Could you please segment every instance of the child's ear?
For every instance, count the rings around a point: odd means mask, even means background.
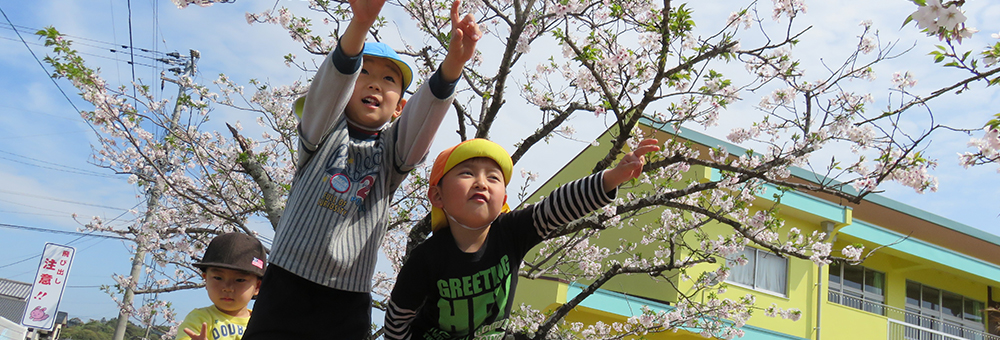
[[[399,117],[407,101],[406,99],[400,98],[397,104],[395,111],[393,115],[393,119],[395,119]]]
[[[443,207],[443,199],[440,187],[438,184],[433,186],[429,186],[428,193],[428,198],[431,203],[433,207],[439,207],[437,208]]]
[[[256,282],[253,295],[256,296],[260,293],[259,292],[262,282],[262,279],[258,277]]]

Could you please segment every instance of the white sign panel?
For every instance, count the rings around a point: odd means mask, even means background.
[[[0,340],[22,340],[26,339],[27,328],[20,325],[3,317],[0,317]]]
[[[51,243],[46,243],[37,273],[32,286],[32,291],[28,298],[27,305],[21,324],[31,328],[49,330],[53,328],[56,316],[75,252],[75,248]]]

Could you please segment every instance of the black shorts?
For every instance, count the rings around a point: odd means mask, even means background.
[[[267,269],[248,324],[242,339],[247,340],[294,339],[369,339],[371,331],[371,294],[338,290],[312,282],[275,265],[269,265]]]

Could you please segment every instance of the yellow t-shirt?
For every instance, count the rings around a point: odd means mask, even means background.
[[[184,331],[185,327],[193,331],[200,332],[202,323],[207,323],[207,339],[218,340],[241,340],[250,317],[237,317],[231,316],[222,312],[213,305],[206,307],[192,310],[185,318],[178,328],[176,340],[190,340],[190,338]]]

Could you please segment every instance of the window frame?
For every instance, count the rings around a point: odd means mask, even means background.
[[[787,296],[790,274],[790,262],[787,257],[783,257],[769,251],[749,246],[746,246],[743,251],[732,256],[745,256],[747,251],[752,251],[754,258],[746,265],[739,265],[734,262],[736,257],[730,258],[726,258],[726,265],[730,268],[730,272],[725,281],[726,283],[768,294],[774,295],[787,298]],[[758,266],[762,257],[761,253],[776,257],[781,260],[784,266],[783,271],[783,282],[782,293],[763,287],[757,277]],[[734,271],[741,267],[748,267],[750,264],[754,265],[750,269],[752,272],[752,284],[748,284],[737,282],[732,280]]]
[[[831,301],[841,305],[881,315],[885,315],[885,309],[886,299],[885,295],[887,280],[887,276],[885,272],[880,271],[861,265],[852,265],[844,263],[838,263],[829,265],[827,278],[828,286],[828,290],[834,291],[842,295],[879,305],[870,309],[864,308],[868,304],[863,304],[860,308],[843,302],[842,297],[840,301]],[[860,288],[851,287],[845,284],[847,277],[846,273],[849,266],[858,268],[861,272],[861,277]],[[875,281],[875,274],[881,275],[881,294],[872,292],[867,289],[869,280]],[[837,276],[839,282],[834,282],[831,278],[835,265],[838,271]],[[869,279],[869,272],[873,273]]]
[[[942,322],[954,325],[959,325],[973,330],[986,332],[986,320],[984,311],[986,306],[985,302],[974,299],[967,296],[943,289],[932,286],[926,285],[914,280],[906,279],[907,293],[905,304],[905,309],[909,312],[917,314],[936,320],[933,324],[937,327],[927,327],[933,329],[943,331],[952,334],[941,328]],[[950,314],[946,315],[944,311],[943,301],[946,294],[955,295],[961,297],[961,307],[962,305],[961,317],[957,318]],[[923,307],[925,293],[924,288],[932,289],[937,291],[937,301],[932,303],[936,304],[937,309],[927,308]],[[974,307],[977,302],[981,308],[979,317],[979,321],[971,320],[966,317],[965,307],[969,304],[970,301]],[[919,293],[920,299],[916,304],[910,303],[909,288],[911,284],[919,285]]]

